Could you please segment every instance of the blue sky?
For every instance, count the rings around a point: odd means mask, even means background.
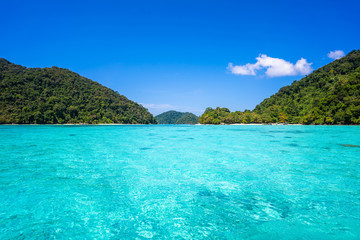
[[[359,49],[360,37],[360,20],[359,15],[360,5],[358,1],[201,1],[73,1],[18,1],[1,1],[0,56],[12,62],[29,67],[47,67],[56,66],[69,69],[115,90],[146,107],[154,114],[173,109],[181,111],[189,111],[199,115],[208,107],[227,107],[232,111],[237,110],[252,109],[265,98],[269,97],[282,87],[302,78],[306,74],[332,61],[328,56],[331,51],[340,50],[346,53],[354,49]],[[341,56],[337,51],[332,58]]]

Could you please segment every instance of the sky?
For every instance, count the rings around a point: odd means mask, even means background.
[[[224,0],[218,1],[172,0],[132,1],[0,1],[1,12],[0,17],[0,58],[5,58],[11,62],[28,67],[49,67],[56,66],[69,69],[112,89],[149,109],[154,115],[170,110],[189,112],[201,115],[207,107],[228,107],[230,111],[252,109],[264,99],[269,97],[283,87],[355,49],[360,49],[360,2],[352,0],[332,1],[230,1]]]

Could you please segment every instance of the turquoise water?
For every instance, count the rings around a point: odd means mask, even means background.
[[[354,126],[186,126],[165,125],[161,126],[0,126],[0,239],[230,239],[360,239],[360,146],[360,127]]]

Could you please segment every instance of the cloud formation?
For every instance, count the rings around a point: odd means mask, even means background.
[[[185,106],[179,106],[168,104],[160,104],[144,103],[140,103],[143,107],[147,108],[150,112],[154,114],[158,114],[166,111],[173,110],[183,112],[190,112],[194,113],[198,115],[202,113],[203,111],[203,109],[198,109],[193,107]]]
[[[330,58],[335,60],[338,59],[339,59],[344,56],[345,56],[345,55],[344,51],[340,50],[334,50],[336,51],[331,51],[326,55]]]
[[[312,63],[308,63],[306,59],[302,58],[296,62],[296,64],[291,63],[285,60],[278,58],[273,58],[268,56],[264,54],[261,54],[256,58],[257,62],[253,64],[249,63],[244,65],[234,65],[231,63],[229,63],[227,68],[232,73],[236,75],[251,75],[255,76],[258,70],[266,69],[265,74],[269,77],[280,77],[284,76],[305,75],[310,73],[314,70],[310,67]]]
[[[177,106],[175,106],[168,104],[151,104],[141,103],[142,106],[146,108],[155,109],[164,110],[177,108]]]

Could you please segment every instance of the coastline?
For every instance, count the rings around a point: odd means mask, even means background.
[[[205,126],[209,125],[210,126],[247,126],[288,126],[286,125],[293,126],[360,126],[360,125],[350,124],[338,124],[334,125],[326,124],[321,124],[317,125],[313,124],[305,125],[307,124],[282,124],[274,123],[270,124],[252,123],[247,124],[245,123],[226,124],[201,124],[199,123],[194,125],[196,125],[202,126],[201,125]]]
[[[104,123],[99,124],[95,124],[79,123],[68,123],[66,124],[0,124],[0,126],[3,125],[9,126],[14,125],[22,125],[26,126],[30,125],[43,126],[73,126],[71,125],[78,126],[96,126],[103,125],[107,126],[116,125],[122,125],[126,126],[137,125],[159,125],[157,124],[128,124],[116,123],[102,124]]]
[[[254,123],[246,123],[224,124],[199,124],[201,123],[193,124],[134,124],[112,123],[90,124],[86,123],[68,123],[64,124],[0,124],[0,126],[135,126],[139,125],[144,126],[151,126],[172,125],[179,125],[206,126],[288,126],[286,125],[293,126],[360,126],[360,125],[352,124],[336,124],[338,125],[321,124],[318,125],[312,124],[307,125],[303,124],[284,124],[274,123],[270,124]]]

